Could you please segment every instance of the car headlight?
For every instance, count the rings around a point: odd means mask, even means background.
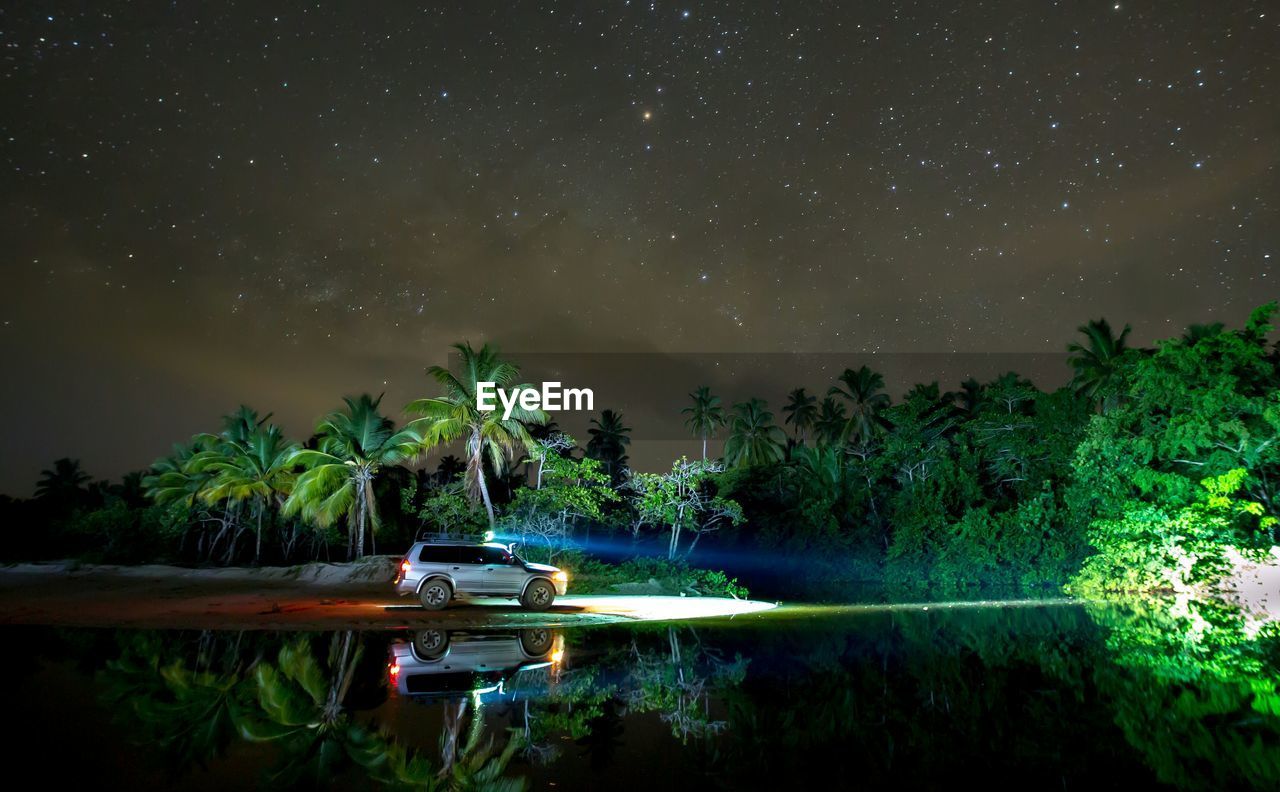
[[[568,574],[564,571],[556,571],[552,576],[553,580],[561,582],[567,583],[568,579]]]

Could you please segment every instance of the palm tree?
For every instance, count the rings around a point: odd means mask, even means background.
[[[891,404],[888,395],[883,393],[884,381],[882,376],[864,365],[857,370],[846,369],[838,379],[845,387],[831,386],[827,395],[841,397],[847,402],[849,410],[846,424],[842,432],[841,441],[855,440],[860,443],[866,444],[882,424],[881,413]]]
[[[835,401],[832,397],[828,396],[821,401],[818,415],[814,422],[814,430],[819,444],[828,445],[839,445],[847,420],[846,412],[843,404]]]
[[[957,407],[964,415],[975,416],[984,398],[984,387],[975,379],[971,377],[960,383],[960,390],[956,395]]]
[[[460,474],[464,473],[467,469],[467,465],[461,459],[454,455],[450,454],[442,457],[438,463],[434,475],[435,482],[439,485],[446,485],[456,480]]]
[[[1188,326],[1187,331],[1183,334],[1182,339],[1188,346],[1193,345],[1204,339],[1215,337],[1221,335],[1225,330],[1225,326],[1221,321],[1208,324],[1192,324]]]
[[[64,458],[56,459],[52,468],[43,470],[35,492],[36,499],[57,501],[64,504],[73,504],[79,501],[87,492],[84,486],[91,480],[91,476],[84,471],[79,459]]]
[[[229,440],[220,450],[219,457],[210,461],[204,468],[214,477],[200,495],[206,503],[213,504],[225,499],[239,502],[252,501],[256,519],[255,563],[259,561],[261,552],[263,516],[273,502],[290,492],[294,479],[293,468],[296,445],[286,442],[280,429],[274,425],[262,426],[260,421],[247,435],[239,435],[237,440]]]
[[[786,414],[785,423],[794,425],[796,440],[800,440],[803,435],[806,439],[809,432],[814,426],[819,414],[816,397],[808,395],[804,388],[798,388],[791,391],[788,396],[788,403],[784,406],[782,411]]]
[[[621,414],[609,409],[602,410],[600,419],[592,419],[588,433],[591,437],[586,448],[586,455],[590,458],[600,461],[613,482],[619,482],[628,461],[626,448],[630,443],[630,428],[623,425]]]
[[[778,462],[783,459],[786,436],[773,422],[773,415],[763,399],[754,398],[734,406],[734,414],[730,422],[731,434],[725,445],[725,461],[728,465],[743,467]]]
[[[700,436],[702,441],[702,460],[706,459],[708,439],[714,437],[716,429],[725,425],[726,421],[719,397],[712,395],[708,386],[701,386],[688,396],[694,401],[691,406],[683,409],[682,414],[688,415],[685,424],[695,436]]]
[[[365,525],[379,526],[372,482],[382,468],[408,460],[422,451],[423,439],[412,427],[396,431],[394,423],[378,411],[382,396],[375,399],[366,394],[356,398],[344,398],[346,409],[331,413],[317,425],[318,448],[295,450],[289,458],[289,465],[304,467],[282,509],[285,515],[298,513],[326,528],[345,516],[348,520],[348,555],[364,556]]]
[[[1097,404],[1106,413],[1114,404],[1115,395],[1114,390],[1118,383],[1119,359],[1127,349],[1126,340],[1131,328],[1126,324],[1119,336],[1115,336],[1106,318],[1090,321],[1076,329],[1085,336],[1086,344],[1071,343],[1068,347],[1070,365],[1076,371],[1071,384],[1076,393]]]
[[[495,525],[496,519],[484,472],[483,460],[487,453],[495,472],[501,472],[510,459],[533,443],[526,424],[545,424],[548,415],[541,410],[528,410],[516,405],[506,420],[501,409],[479,411],[476,398],[477,382],[494,382],[498,388],[509,388],[520,372],[517,366],[500,358],[496,349],[486,344],[478,351],[465,342],[453,345],[461,357],[460,373],[456,376],[447,369],[437,366],[428,368],[428,375],[445,389],[440,397],[415,400],[406,406],[406,412],[422,416],[408,425],[423,437],[424,444],[429,447],[437,443],[450,443],[460,438],[466,439],[468,491],[472,498],[483,501],[491,528]]]
[[[211,450],[218,441],[218,437],[208,434],[201,434],[193,437],[188,444],[175,444],[170,455],[154,462],[149,473],[141,480],[146,496],[158,505],[181,504],[189,509],[193,507],[201,491],[206,487],[212,476],[206,469],[196,470],[192,460]]]

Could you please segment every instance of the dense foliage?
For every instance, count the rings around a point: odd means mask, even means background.
[[[520,371],[489,346],[458,345],[458,370],[430,369],[430,383],[441,392],[405,406],[412,420],[399,427],[369,395],[352,398],[317,424],[315,435],[297,444],[247,406],[228,416],[220,433],[197,435],[151,468],[116,485],[92,483],[74,460],[60,460],[43,475],[34,500],[2,502],[9,524],[39,525],[4,547],[11,558],[79,557],[123,562],[274,563],[399,551],[423,530],[480,537],[490,531],[536,560],[620,560],[640,556],[725,569],[733,576],[779,590],[873,582],[904,588],[964,589],[987,586],[1061,586],[1075,575],[1074,589],[1089,594],[1207,586],[1225,573],[1230,552],[1255,553],[1273,545],[1280,508],[1280,385],[1267,305],[1255,311],[1241,329],[1198,325],[1150,350],[1128,346],[1128,326],[1117,335],[1103,319],[1081,326],[1081,343],[1069,345],[1073,384],[1048,393],[1012,371],[985,384],[970,380],[946,393],[935,383],[915,386],[898,401],[885,392],[883,377],[866,366],[843,371],[825,391],[791,390],[780,411],[781,425],[763,398],[726,406],[706,386],[694,389],[684,413],[695,459],[679,458],[662,474],[632,471],[628,459],[631,430],[619,412],[603,410],[583,447],[534,409],[508,416],[476,409],[477,382],[516,383]],[[460,445],[461,458],[446,454],[432,471],[419,463],[430,451]],[[708,458],[707,443],[724,434],[724,456]]]

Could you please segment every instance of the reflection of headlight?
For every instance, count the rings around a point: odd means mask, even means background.
[[[568,577],[567,573],[564,571],[556,571],[552,576],[554,580],[567,583]]]

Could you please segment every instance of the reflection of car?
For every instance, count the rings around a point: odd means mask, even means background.
[[[556,631],[545,628],[533,628],[516,631],[469,631],[430,628],[412,632],[410,641],[396,641],[390,648],[389,676],[399,695],[448,696],[476,692],[482,694],[500,690],[505,682],[517,673],[548,667],[563,659],[563,639]]]
[[[546,610],[558,595],[564,595],[567,589],[567,573],[553,566],[526,562],[502,544],[453,541],[420,542],[414,544],[401,560],[399,572],[394,584],[399,595],[417,594],[424,607],[433,610],[444,608],[456,594],[517,598],[526,609]]]

